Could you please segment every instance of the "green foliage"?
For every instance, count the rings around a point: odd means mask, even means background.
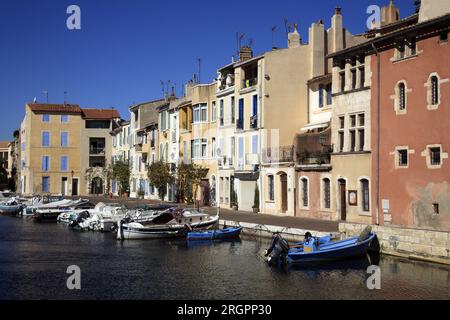
[[[202,180],[207,176],[208,169],[195,164],[188,164],[182,163],[178,166],[177,179],[177,184],[179,192],[180,201],[189,203],[193,203],[195,199],[194,198],[197,192]]]
[[[234,187],[231,191],[230,198],[231,196],[230,203],[231,201],[231,206],[238,206],[238,199],[236,191],[235,192]]]
[[[119,189],[119,195],[123,196],[122,195],[126,192],[129,192],[130,170],[129,162],[121,159],[120,159],[116,161],[115,161],[110,171],[109,175],[114,179],[117,181]]]
[[[170,172],[170,169],[169,165],[161,161],[159,161],[151,164],[148,168],[148,176],[151,186],[158,189],[158,194],[162,202],[167,192],[167,185],[173,183],[174,179]]]
[[[259,200],[259,189],[258,184],[256,184],[254,196],[254,203],[253,208],[255,208],[259,209],[260,205]]]

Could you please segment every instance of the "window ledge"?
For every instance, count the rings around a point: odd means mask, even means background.
[[[416,59],[418,56],[417,52],[415,55],[411,55],[406,57],[400,58],[395,58],[395,57],[391,59],[391,62],[394,64],[399,63],[410,60]]]
[[[370,86],[366,86],[364,87],[355,89],[345,90],[345,91],[332,94],[332,97],[335,97],[347,94],[349,94],[363,91],[370,90],[371,88]]]

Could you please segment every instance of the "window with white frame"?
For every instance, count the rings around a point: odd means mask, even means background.
[[[361,204],[362,208],[361,208],[363,212],[369,212],[370,210],[370,196],[369,181],[366,179],[361,179],[360,182],[361,193],[362,199]]]
[[[309,206],[309,182],[307,178],[305,177],[304,177],[300,179],[301,201],[301,204],[303,208],[308,208]]]
[[[193,106],[193,123],[202,123],[207,122],[207,104],[200,104]]]
[[[322,187],[323,193],[322,191],[323,197],[323,208],[326,209],[330,209],[331,207],[331,181],[329,178],[326,178],[322,179]]]
[[[215,122],[216,120],[217,115],[216,114],[216,101],[213,101],[211,105],[211,122]]]
[[[269,201],[274,201],[274,176],[272,175],[268,175],[268,197]]]

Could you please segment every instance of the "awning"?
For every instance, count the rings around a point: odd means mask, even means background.
[[[328,127],[330,123],[328,122],[324,122],[326,123],[320,123],[308,124],[301,128],[301,131],[304,132],[311,130],[323,128],[327,128]]]

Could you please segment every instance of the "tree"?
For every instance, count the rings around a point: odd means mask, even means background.
[[[153,162],[148,168],[148,177],[150,181],[151,186],[158,189],[158,194],[161,200],[164,201],[164,198],[167,192],[167,185],[173,183],[174,179],[170,171],[170,168],[168,164],[161,161]]]
[[[207,175],[209,169],[200,166],[195,164],[189,164],[181,163],[178,168],[177,175],[177,184],[180,196],[180,201],[189,203],[193,203],[196,197],[199,187],[202,181]]]
[[[254,196],[254,202],[253,209],[259,209],[260,205],[259,200],[259,189],[258,184],[256,184]]]
[[[114,180],[115,179],[118,184],[119,190],[119,194],[121,197],[124,193],[129,191],[130,171],[130,169],[129,162],[122,159],[118,159],[120,160],[115,161],[113,165],[112,164],[111,176]]]

